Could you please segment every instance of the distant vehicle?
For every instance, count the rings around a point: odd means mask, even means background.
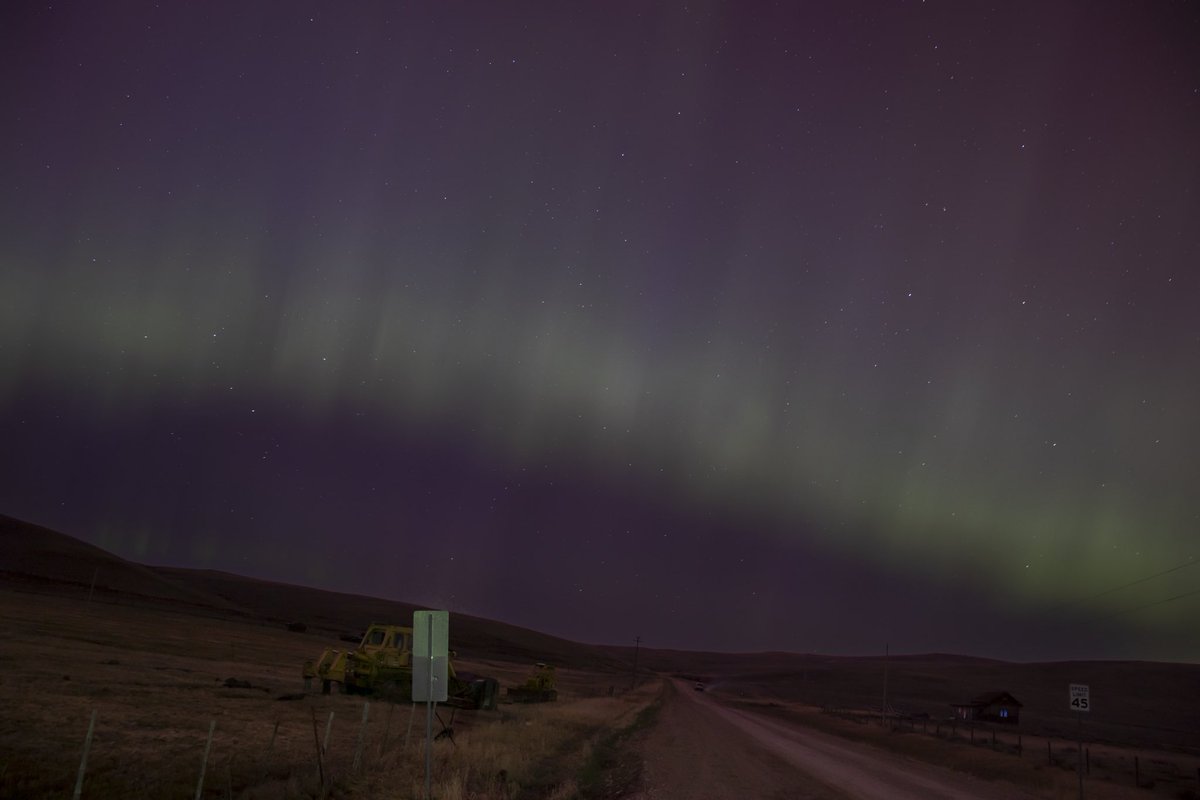
[[[705,684],[701,682],[696,682],[694,685],[694,691],[705,691]]]

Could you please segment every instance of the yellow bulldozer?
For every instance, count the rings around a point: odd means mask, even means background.
[[[318,661],[306,661],[302,671],[306,691],[310,690],[313,680],[320,680],[322,694],[330,694],[335,683],[341,692],[352,694],[375,694],[396,702],[411,702],[412,666],[412,627],[373,623],[367,629],[359,645],[353,650],[326,649]],[[447,704],[458,708],[490,710],[495,708],[500,693],[496,679],[455,672],[452,653],[448,668],[449,687]]]
[[[535,665],[534,673],[520,686],[507,688],[507,697],[512,702],[523,703],[548,702],[557,700],[556,677],[556,671],[554,666],[540,662]]]

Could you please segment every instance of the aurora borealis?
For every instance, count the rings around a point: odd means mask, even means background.
[[[446,607],[588,641],[694,648],[857,652],[954,651],[1015,658],[1198,658],[1200,426],[1200,12],[1194,5],[882,3],[825,6],[758,3],[162,4],[50,8],[17,2],[0,11],[3,46],[0,251],[0,512],[59,529],[140,561],[217,569]]]

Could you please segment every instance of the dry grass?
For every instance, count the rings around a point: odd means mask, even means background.
[[[567,798],[577,796],[576,776],[587,764],[595,746],[608,732],[625,726],[654,697],[650,688],[637,693],[620,697],[591,698],[550,704],[506,706],[496,718],[455,734],[455,745],[436,749],[432,780],[441,788],[434,795],[449,800],[468,798]],[[406,789],[409,796],[420,797],[423,790],[423,750],[415,740],[408,748],[391,748],[365,776],[351,782],[355,795],[378,797],[400,776],[408,776]]]
[[[1019,751],[1017,730],[998,731],[995,750],[992,746],[991,728],[977,727],[972,742],[971,729],[964,724],[926,722],[924,729],[921,722],[881,725],[877,715],[851,712],[832,714],[813,707],[796,704],[731,701],[740,708],[796,722],[821,731],[927,763],[939,765],[986,780],[1011,783],[1046,798],[1073,798],[1078,796],[1078,747],[1073,741],[1021,734]],[[1200,780],[1200,760],[1180,755],[1090,744],[1090,770],[1085,781],[1086,797],[1107,800],[1122,798],[1187,798],[1200,796],[1192,791]],[[1134,786],[1133,756],[1140,755],[1141,786]],[[1046,757],[1048,740],[1052,757]]]
[[[1113,661],[1046,663],[1017,663],[941,655],[864,658],[789,654],[722,655],[677,653],[667,660],[652,651],[642,658],[647,667],[700,679],[732,697],[827,707],[879,709],[885,682],[886,662],[888,706],[904,714],[928,714],[931,720],[950,716],[952,704],[991,690],[1007,690],[1022,701],[1021,727],[1027,733],[1060,738],[1074,738],[1078,720],[1066,703],[1068,683],[1089,683],[1093,707],[1085,721],[1087,738],[1135,748],[1172,749],[1200,756],[1200,704],[1179,701],[1194,696],[1200,681],[1200,664]]]
[[[300,690],[299,665],[335,642],[336,635],[376,621],[407,620],[411,605],[218,574],[135,565],[65,536],[0,516],[0,571],[9,590],[0,591],[0,798],[70,798],[89,716],[99,713],[84,789],[84,797],[192,797],[210,720],[217,722],[204,792],[208,798],[296,798],[322,795],[312,725],[316,716],[319,738],[333,713],[326,765],[334,797],[421,796],[424,762],[418,746],[421,718],[405,746],[411,708],[374,704],[364,729],[361,699],[341,696],[277,700]],[[1091,684],[1096,707],[1088,720],[1093,772],[1088,796],[1200,798],[1200,714],[1193,702],[1200,665],[1105,662],[1058,664],[1018,664],[950,656],[911,656],[890,659],[889,703],[906,712],[945,716],[950,702],[986,689],[1007,688],[1022,698],[1026,752],[1053,742],[1055,764],[892,731],[856,732],[854,723],[811,717],[812,725],[840,724],[842,735],[986,777],[1000,776],[1054,795],[1074,796],[1071,743],[1076,719],[1063,709],[1063,687],[1080,679]],[[435,745],[437,797],[590,797],[596,766],[610,763],[616,732],[652,701],[652,691],[609,697],[613,687],[626,685],[632,648],[586,646],[489,620],[455,616],[451,634],[463,669],[497,677],[504,686],[523,682],[533,661],[548,660],[559,665],[560,704],[506,707],[497,714],[460,714],[454,718],[455,741]],[[643,666],[708,682],[716,693],[791,710],[807,705],[878,706],[882,660],[773,653],[727,654],[642,650]],[[310,634],[286,633],[284,622],[306,621]],[[1133,789],[1133,757],[1140,757],[1142,789]],[[250,690],[224,687],[229,677],[251,682]],[[360,730],[364,731],[360,768],[352,769]]]
[[[424,708],[372,703],[364,726],[362,697],[309,695],[300,700],[276,699],[300,691],[299,666],[329,643],[325,637],[293,634],[279,628],[154,610],[0,591],[0,632],[6,644],[0,655],[0,798],[70,798],[91,712],[98,712],[83,792],[84,798],[193,796],[210,721],[216,722],[203,795],[208,798],[421,797],[424,789]],[[654,687],[609,697],[613,674],[564,671],[559,704],[503,705],[498,712],[439,712],[455,734],[433,744],[435,796],[441,798],[539,798],[572,796],[574,776],[587,761],[592,743],[628,722],[653,699]],[[478,673],[497,674],[507,686],[525,677],[526,664],[463,664]],[[331,715],[329,747],[322,759],[327,784],[321,786],[314,729],[322,740]],[[253,689],[225,688],[227,677],[251,682]]]

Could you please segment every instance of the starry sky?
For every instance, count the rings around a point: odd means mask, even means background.
[[[726,2],[128,2],[51,5],[16,0],[0,11],[0,512],[59,529],[143,563],[200,567],[450,608],[585,641],[697,649],[864,653],[946,651],[1022,659],[1104,657],[1200,660],[1200,459],[1200,9],[1194,3]]]

